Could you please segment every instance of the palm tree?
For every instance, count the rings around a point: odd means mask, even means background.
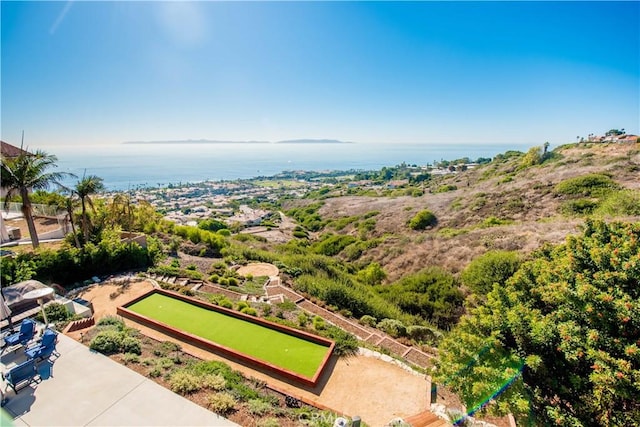
[[[69,196],[65,198],[65,206],[71,227],[75,242],[76,247],[79,248],[81,247],[76,230],[73,216],[74,212],[74,201],[73,197],[75,192],[71,191]]]
[[[32,205],[29,196],[29,192],[35,190],[45,190],[52,184],[56,185],[62,188],[65,188],[59,181],[68,176],[73,176],[73,174],[62,172],[47,172],[48,168],[56,167],[57,157],[40,150],[38,150],[34,153],[23,152],[16,157],[10,158],[2,157],[1,172],[2,187],[7,190],[5,201],[6,207],[12,195],[19,194],[21,198],[22,202],[21,210],[26,221],[31,239],[33,248],[36,249],[39,245],[39,241],[32,214]]]
[[[78,196],[80,198],[82,211],[81,216],[81,224],[85,243],[89,241],[89,230],[90,222],[87,212],[87,204],[91,207],[92,211],[96,211],[90,196],[104,190],[103,179],[95,175],[88,175],[90,176],[85,176],[75,185],[75,192]]]

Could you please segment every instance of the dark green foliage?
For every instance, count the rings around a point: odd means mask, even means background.
[[[293,234],[294,237],[302,239],[307,239],[308,237],[308,233],[305,231],[298,230],[294,230],[292,234]]]
[[[97,351],[104,354],[109,354],[118,353],[121,349],[123,338],[123,334],[119,331],[111,329],[107,329],[100,332],[92,339],[89,346],[91,350]]]
[[[607,196],[600,204],[595,213],[598,215],[609,215],[613,216],[620,215],[640,215],[640,191],[636,190],[619,190],[621,191],[610,192]]]
[[[363,315],[359,320],[360,323],[367,326],[374,327],[377,325],[377,321],[375,317],[368,315]]]
[[[374,316],[378,318],[396,318],[400,319],[409,318],[393,303],[386,300],[384,295],[378,295],[374,288],[353,281],[343,282],[339,282],[329,279],[311,275],[301,275],[294,283],[294,289],[307,293],[324,301],[329,304],[341,309],[346,309],[350,310],[353,316],[358,318],[366,314]]]
[[[406,328],[404,324],[398,320],[394,319],[382,319],[377,325],[376,324],[377,328],[390,335],[397,338],[401,337],[406,335]]]
[[[121,348],[121,352],[126,353],[130,353],[140,355],[141,353],[141,343],[139,339],[131,336],[127,336],[122,339]]]
[[[337,231],[339,231],[343,229],[348,225],[355,223],[360,218],[357,216],[350,216],[348,217],[344,217],[333,220],[327,224],[327,227],[331,227],[335,229]]]
[[[102,327],[106,327],[111,326],[116,328],[122,331],[125,327],[125,323],[121,318],[114,316],[106,316],[104,317],[103,317],[98,321],[97,326]]]
[[[464,298],[451,274],[439,268],[426,269],[414,274],[405,277],[400,280],[389,285],[375,287],[379,294],[387,300],[395,304],[403,311],[428,320],[443,329],[448,329],[455,323],[460,315]],[[380,318],[391,316],[376,316]],[[356,314],[370,314],[372,312]],[[398,318],[394,316],[390,318]]]
[[[640,224],[610,223],[587,220],[582,235],[568,237],[564,245],[543,247],[510,278],[503,287],[493,287],[484,305],[473,310],[439,346],[438,381],[445,381],[452,390],[459,393],[467,407],[472,407],[504,384],[504,374],[521,360],[525,363],[522,377],[503,393],[492,408],[499,413],[513,412],[517,417],[526,417],[532,410],[538,425],[580,425],[627,426],[640,424],[640,358],[640,286]],[[489,353],[491,357],[479,357],[480,353]]]
[[[416,230],[422,230],[428,227],[434,226],[437,224],[437,220],[435,216],[430,210],[424,210],[417,213],[408,223],[409,228]]]
[[[504,225],[508,225],[514,222],[511,220],[505,219],[501,219],[494,216],[489,216],[485,220],[484,219],[480,225],[481,228],[486,228]]]
[[[299,208],[294,208],[286,212],[288,216],[292,217],[300,224],[310,231],[319,231],[325,224],[318,212],[319,208],[322,206],[322,202],[318,202]]]
[[[69,320],[73,315],[64,305],[59,303],[53,302],[53,303],[46,305],[44,309],[46,314],[48,322],[56,322]],[[44,322],[43,316],[40,310],[35,317],[39,322]]]
[[[203,279],[202,273],[191,269],[185,268],[185,269],[173,267],[173,263],[172,265],[161,265],[154,267],[148,269],[149,272],[164,276],[179,277],[185,277],[197,280]]]
[[[608,175],[594,173],[569,179],[562,181],[556,185],[554,190],[556,194],[577,196],[592,197],[600,196],[609,191],[618,189],[618,184],[613,181]]]
[[[447,184],[439,187],[433,192],[436,193],[441,193],[453,191],[457,190],[457,185]]]
[[[335,326],[325,323],[324,328],[319,334],[335,341],[334,353],[339,357],[356,355],[359,347],[359,342],[355,336]]]
[[[560,209],[563,214],[568,216],[575,215],[589,215],[593,213],[598,206],[598,202],[590,199],[577,199],[575,200],[570,200],[566,201],[562,204]]]
[[[406,328],[406,335],[417,342],[425,342],[433,344],[440,338],[442,334],[434,328],[426,326],[417,325],[413,325]]]
[[[257,316],[257,311],[255,308],[251,307],[245,307],[240,310],[241,313],[253,316]]]
[[[212,218],[208,219],[206,219],[199,222],[198,223],[198,228],[209,231],[216,232],[223,229],[228,229],[227,225],[223,222]]]
[[[212,361],[203,361],[201,362],[197,362],[187,367],[187,371],[199,376],[212,375],[218,374],[224,378],[226,382],[226,387],[234,397],[241,401],[246,401],[257,398],[259,397],[259,393],[244,382],[244,377],[240,372],[232,370],[230,367],[222,362]]]
[[[462,282],[473,291],[479,295],[485,296],[493,287],[494,283],[503,285],[506,280],[513,275],[520,265],[519,255],[515,252],[503,251],[491,251],[474,259],[465,269],[461,275]]]
[[[35,253],[28,252],[20,254],[14,258],[2,257],[2,272],[3,284],[11,284],[26,279],[25,271],[31,272],[31,277],[44,282],[55,282],[64,285],[84,280],[88,277],[104,275],[133,269],[144,268],[154,263],[160,251],[157,242],[149,237],[147,248],[143,248],[136,243],[131,242],[125,243],[114,237],[108,237],[97,244],[89,243],[82,249],[66,247],[55,251],[51,250],[42,250]]]
[[[354,237],[349,235],[338,235],[328,234],[330,235],[325,235],[321,241],[313,245],[312,246],[312,250],[317,253],[328,256],[334,256],[340,253],[344,248],[358,240]]]
[[[191,226],[174,226],[174,233],[182,238],[190,240],[193,244],[203,243],[212,251],[214,255],[219,256],[223,248],[227,247],[227,243],[224,237],[220,234]]]

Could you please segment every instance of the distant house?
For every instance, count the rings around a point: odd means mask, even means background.
[[[0,141],[0,152],[3,158],[13,158],[17,157],[22,154],[32,154],[27,151],[3,141]]]
[[[408,185],[409,181],[406,179],[402,180],[398,180],[390,181],[386,185],[388,189],[393,189],[402,187]]]
[[[626,135],[621,135],[617,140],[618,143],[634,143],[638,142],[640,137],[637,135],[630,135],[624,134]]]

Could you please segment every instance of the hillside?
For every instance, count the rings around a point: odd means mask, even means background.
[[[523,154],[497,159],[488,164],[452,174],[436,177],[424,184],[424,195],[417,197],[394,194],[390,196],[342,195],[343,190],[334,190],[322,197],[323,206],[317,211],[324,221],[334,221],[347,217],[361,217],[369,212],[375,214],[375,227],[368,233],[367,238],[382,237],[382,243],[364,252],[357,262],[379,262],[386,271],[388,282],[428,266],[437,265],[455,273],[460,271],[474,258],[491,249],[515,250],[529,252],[547,242],[553,244],[562,242],[568,234],[575,233],[583,220],[582,215],[568,214],[563,206],[576,197],[559,194],[554,190],[557,184],[568,179],[594,173],[607,175],[621,188],[639,191],[640,147],[636,144],[615,144],[577,145],[573,144],[555,149],[548,160],[539,165],[522,168]],[[425,209],[431,210],[437,218],[437,225],[424,231],[411,231],[406,224],[417,212]],[[340,230],[328,227],[318,232],[318,236],[327,232],[358,236],[358,218]],[[313,203],[314,199],[289,202],[285,207],[290,207]],[[595,202],[605,200],[607,191],[599,197],[590,197]]]

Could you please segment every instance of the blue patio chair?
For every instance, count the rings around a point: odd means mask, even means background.
[[[53,353],[57,358],[59,355],[56,351],[56,346],[57,342],[58,334],[50,329],[47,328],[38,344],[25,350],[25,353],[29,359],[42,359],[40,360],[48,359]]]
[[[35,378],[39,376],[35,362],[33,359],[29,359],[24,362],[12,368],[7,372],[2,374],[2,378],[7,384],[5,390],[9,387],[11,387],[17,395],[18,390],[18,386],[25,381],[28,386]]]
[[[25,345],[34,338],[35,330],[36,330],[34,321],[30,319],[24,319],[21,324],[19,332],[17,332],[4,338],[5,343],[8,347],[13,346],[17,344]]]

